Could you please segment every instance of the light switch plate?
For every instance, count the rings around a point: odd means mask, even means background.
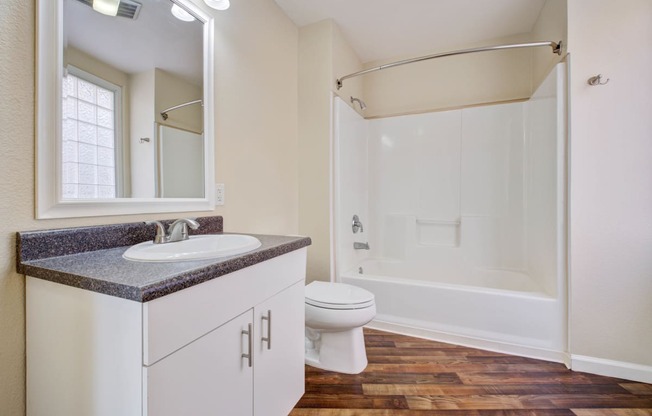
[[[215,204],[216,206],[220,206],[224,205],[225,201],[225,185],[222,183],[216,183],[215,186]]]

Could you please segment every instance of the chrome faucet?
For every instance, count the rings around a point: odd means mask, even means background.
[[[353,244],[353,248],[357,250],[362,249],[366,250],[370,250],[369,244],[368,242],[366,243],[354,242]]]
[[[161,244],[186,240],[190,239],[189,238],[188,226],[195,231],[200,225],[198,222],[192,219],[181,218],[176,220],[168,227],[168,231],[166,233],[165,226],[159,221],[148,221],[144,223],[148,225],[153,224],[157,225],[157,231],[154,240],[154,244]]]

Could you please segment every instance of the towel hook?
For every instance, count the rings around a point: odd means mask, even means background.
[[[606,79],[606,81],[602,82],[602,74],[598,74],[598,75],[592,77],[588,79],[587,83],[592,86],[605,85],[609,82],[610,79]]]

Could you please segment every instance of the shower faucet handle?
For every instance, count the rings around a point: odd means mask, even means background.
[[[358,215],[354,215],[352,219],[352,231],[354,234],[359,232],[363,232],[363,226],[359,219]]]

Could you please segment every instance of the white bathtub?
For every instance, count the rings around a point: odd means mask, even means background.
[[[342,282],[358,286],[371,291],[376,297],[377,315],[370,327],[386,330],[479,348],[566,363],[566,342],[565,301],[545,293],[525,274],[495,270],[478,270],[474,273],[454,276],[429,270],[416,270],[414,265],[398,261],[366,260],[353,269],[339,276]]]
[[[337,279],[367,289],[375,294],[378,314],[372,325],[376,328],[492,350],[567,363],[566,179],[565,67],[559,63],[528,101],[420,114],[364,120],[340,98],[334,98],[334,224],[332,260]],[[351,226],[354,213],[364,225],[364,232],[355,232]],[[369,250],[354,250],[354,242],[369,242]]]

